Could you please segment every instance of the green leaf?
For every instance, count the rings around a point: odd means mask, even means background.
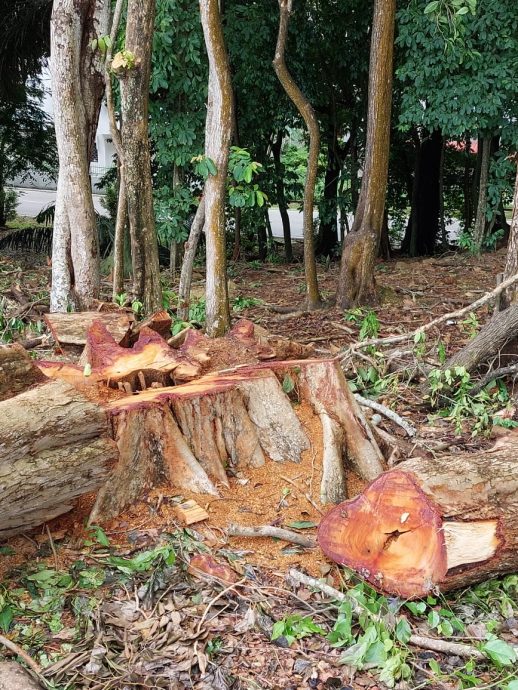
[[[435,628],[440,624],[441,620],[441,619],[437,611],[433,610],[429,612],[428,617],[428,623],[431,628]]]
[[[401,643],[406,644],[409,642],[411,635],[411,628],[406,618],[402,618],[398,623],[395,630],[396,637]]]
[[[277,621],[273,626],[271,636],[271,640],[273,641],[277,639],[282,635],[283,635],[285,628],[285,623],[282,619],[281,621]]]
[[[485,654],[498,665],[506,666],[514,664],[517,659],[516,653],[512,647],[502,640],[498,639],[488,640],[482,647],[481,650]]]
[[[217,168],[215,164],[211,159],[207,157],[206,160],[206,166],[209,173],[210,174],[214,176],[217,175]]]
[[[518,690],[518,680],[513,680],[506,686],[505,690]]]
[[[0,555],[5,555],[9,556],[14,554],[15,553],[14,549],[10,546],[1,546],[0,549]]]
[[[292,377],[288,374],[286,374],[283,380],[282,384],[282,388],[284,392],[288,395],[294,390],[295,386],[295,384]]]
[[[457,17],[458,16],[459,16],[467,14],[469,12],[469,8],[466,6],[462,7],[456,12]]]
[[[425,7],[424,14],[429,14],[435,11],[436,11],[439,6],[439,0],[434,0],[431,2]]]
[[[10,606],[5,606],[0,612],[0,628],[4,633],[8,632],[12,621],[14,617],[13,611]]]
[[[317,527],[317,523],[310,521],[294,521],[292,522],[287,524],[288,527],[295,529],[308,529],[312,528]]]

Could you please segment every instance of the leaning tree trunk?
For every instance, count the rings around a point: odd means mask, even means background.
[[[230,70],[223,32],[218,0],[200,0],[201,19],[209,62],[208,102],[205,136],[205,155],[214,162],[217,172],[206,180],[204,192],[205,202],[206,268],[206,332],[211,337],[223,336],[230,327],[230,319],[226,264],[225,212],[226,182],[230,144],[233,130],[233,99]]]
[[[480,177],[478,191],[478,198],[476,218],[473,234],[473,240],[476,251],[480,252],[483,244],[486,228],[487,195],[491,148],[491,137],[485,136],[482,140],[482,147],[481,160]]]
[[[205,197],[202,196],[192,222],[188,239],[186,242],[179,283],[177,316],[180,320],[187,321],[189,317],[190,294],[194,261],[199,241],[203,228],[205,220]]]
[[[307,305],[310,310],[319,308],[322,304],[318,287],[313,228],[313,216],[315,188],[318,171],[318,159],[320,147],[320,132],[317,118],[311,104],[296,84],[288,70],[285,60],[285,53],[290,15],[293,7],[293,0],[279,0],[280,13],[279,28],[275,55],[273,63],[278,78],[282,86],[304,120],[309,136],[309,151],[304,193],[303,216],[304,261],[307,295]]]
[[[344,309],[357,304],[364,304],[376,300],[375,278],[374,272],[383,222],[387,185],[390,139],[390,118],[391,112],[394,32],[396,0],[375,0],[370,60],[366,156],[359,201],[352,229],[343,244],[342,262],[337,293],[337,304]]]
[[[500,297],[499,310],[495,310],[492,318],[466,346],[452,356],[444,365],[444,369],[459,366],[471,371],[494,358],[498,369],[516,362],[518,355],[516,344],[518,329],[518,307],[514,288],[510,288]],[[514,205],[505,267],[502,279],[504,281],[518,273],[518,175],[517,173],[514,195]],[[511,346],[505,347],[510,342]]]
[[[326,515],[319,527],[318,538],[320,546],[329,558],[354,570],[380,591],[404,598],[417,598],[441,590],[463,587],[518,569],[518,440],[514,433],[499,442],[494,448],[465,456],[456,455],[437,459],[416,458],[405,461],[379,477],[357,498],[339,505]]]
[[[71,300],[80,308],[88,308],[98,296],[100,287],[99,250],[89,171],[89,166],[104,87],[103,70],[100,53],[92,51],[91,42],[93,38],[106,33],[110,6],[103,0],[93,0],[79,4],[69,0],[55,0],[51,19],[51,71],[53,86],[54,116],[59,162],[58,189],[54,222],[51,303],[51,310],[65,312]]]
[[[117,62],[117,70],[121,80],[122,137],[124,181],[126,190],[133,265],[134,295],[143,302],[145,310],[149,312],[159,309],[161,304],[161,291],[159,270],[158,247],[154,217],[148,127],[148,110],[152,41],[154,26],[155,0],[128,0],[125,52]]]

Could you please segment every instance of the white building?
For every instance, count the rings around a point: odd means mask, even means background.
[[[90,173],[92,185],[94,192],[99,192],[97,185],[102,177],[114,166],[114,157],[116,152],[111,137],[108,114],[105,103],[103,101],[101,108],[95,143],[95,148],[93,158],[90,164]],[[51,77],[49,69],[45,68],[42,73],[40,80],[45,92],[42,104],[44,110],[52,119],[53,115],[53,105],[51,93]],[[16,186],[29,188],[52,189],[56,188],[55,182],[45,179],[36,174],[33,178],[29,178],[25,181],[17,180],[13,180]]]

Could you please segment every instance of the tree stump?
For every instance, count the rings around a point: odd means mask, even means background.
[[[435,459],[416,458],[402,462],[394,469],[381,475],[370,484],[361,495],[332,509],[320,523],[318,541],[323,551],[331,560],[350,567],[380,591],[406,598],[423,597],[437,589],[446,590],[465,586],[518,569],[518,433],[512,433],[497,443],[493,449],[463,456],[456,455]]]
[[[0,535],[4,536],[37,525],[71,508],[75,498],[87,492],[98,491],[90,520],[97,521],[113,518],[156,486],[172,485],[180,491],[217,496],[220,486],[228,486],[230,475],[269,463],[299,463],[306,452],[312,452],[315,440],[298,417],[301,406],[320,421],[323,450],[314,460],[322,477],[319,494],[323,503],[347,499],[346,474],[353,469],[364,480],[371,480],[383,472],[382,455],[335,359],[275,360],[275,348],[264,339],[253,338],[253,325],[242,321],[226,338],[211,340],[194,331],[188,334],[178,349],[170,348],[161,336],[146,327],[140,329],[137,342],[131,347],[120,347],[101,322],[93,322],[88,331],[84,357],[89,365],[88,371],[73,363],[40,362],[34,387],[0,403],[5,420],[0,437],[0,501],[4,509],[0,518]],[[282,341],[283,352],[308,352]],[[247,363],[228,367],[236,358]]]

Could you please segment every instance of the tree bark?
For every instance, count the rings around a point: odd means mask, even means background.
[[[143,302],[145,311],[150,312],[158,310],[161,305],[161,293],[157,237],[155,232],[148,127],[148,114],[150,69],[155,8],[155,0],[128,0],[125,49],[132,57],[133,64],[127,66],[120,72],[121,84],[122,136],[124,180],[126,190],[133,265],[133,286],[134,296]]]
[[[473,238],[474,246],[477,252],[481,251],[485,235],[486,228],[487,192],[491,151],[491,137],[485,136],[482,140],[482,146],[480,176],[478,190],[478,198],[476,218],[473,233]]]
[[[315,187],[318,170],[318,159],[320,147],[320,134],[318,122],[314,111],[310,103],[294,81],[286,65],[285,54],[290,15],[293,7],[293,0],[279,0],[280,15],[278,37],[273,65],[281,84],[303,119],[307,128],[309,136],[309,150],[304,193],[303,224],[304,248],[304,261],[307,295],[307,306],[310,310],[320,308],[321,300],[318,285],[314,241],[313,216]]]
[[[204,188],[205,206],[206,263],[206,332],[211,337],[223,336],[230,329],[230,321],[226,261],[225,215],[226,182],[230,144],[233,130],[233,99],[230,70],[221,21],[218,0],[200,0],[201,19],[209,62],[208,103],[205,136],[205,155],[214,162],[217,170],[216,175],[209,175]]]
[[[99,294],[100,282],[98,241],[89,172],[89,166],[104,87],[104,72],[99,53],[92,50],[90,41],[95,37],[106,33],[110,8],[107,0],[91,0],[80,5],[71,0],[55,0],[51,19],[51,70],[53,86],[54,116],[59,162],[59,173],[54,224],[51,310],[64,312],[71,302],[81,309],[88,308]]]
[[[288,207],[285,195],[283,169],[281,158],[283,135],[282,130],[279,130],[276,138],[272,144],[271,148],[273,157],[275,173],[275,183],[277,200],[283,228],[284,251],[286,263],[291,263],[293,260],[293,251],[292,246],[290,220],[288,212]]]
[[[394,29],[396,0],[375,0],[371,43],[368,104],[366,157],[359,201],[352,229],[343,244],[342,262],[337,293],[337,304],[344,309],[358,304],[365,304],[376,300],[376,292],[374,271],[383,222],[388,174],[393,67]]]
[[[319,527],[318,540],[328,558],[353,569],[377,589],[404,598],[424,597],[438,588],[442,591],[467,586],[505,573],[517,571],[518,565],[518,464],[517,458],[518,440],[515,433],[496,443],[495,448],[464,456],[455,455],[438,459],[415,458],[403,462],[394,469],[381,475],[357,498],[339,505],[326,515]]]
[[[199,241],[205,222],[205,197],[203,196],[200,200],[196,213],[192,222],[188,239],[185,245],[184,256],[180,275],[178,301],[177,316],[184,321],[188,321],[189,315],[190,294],[194,261]]]

